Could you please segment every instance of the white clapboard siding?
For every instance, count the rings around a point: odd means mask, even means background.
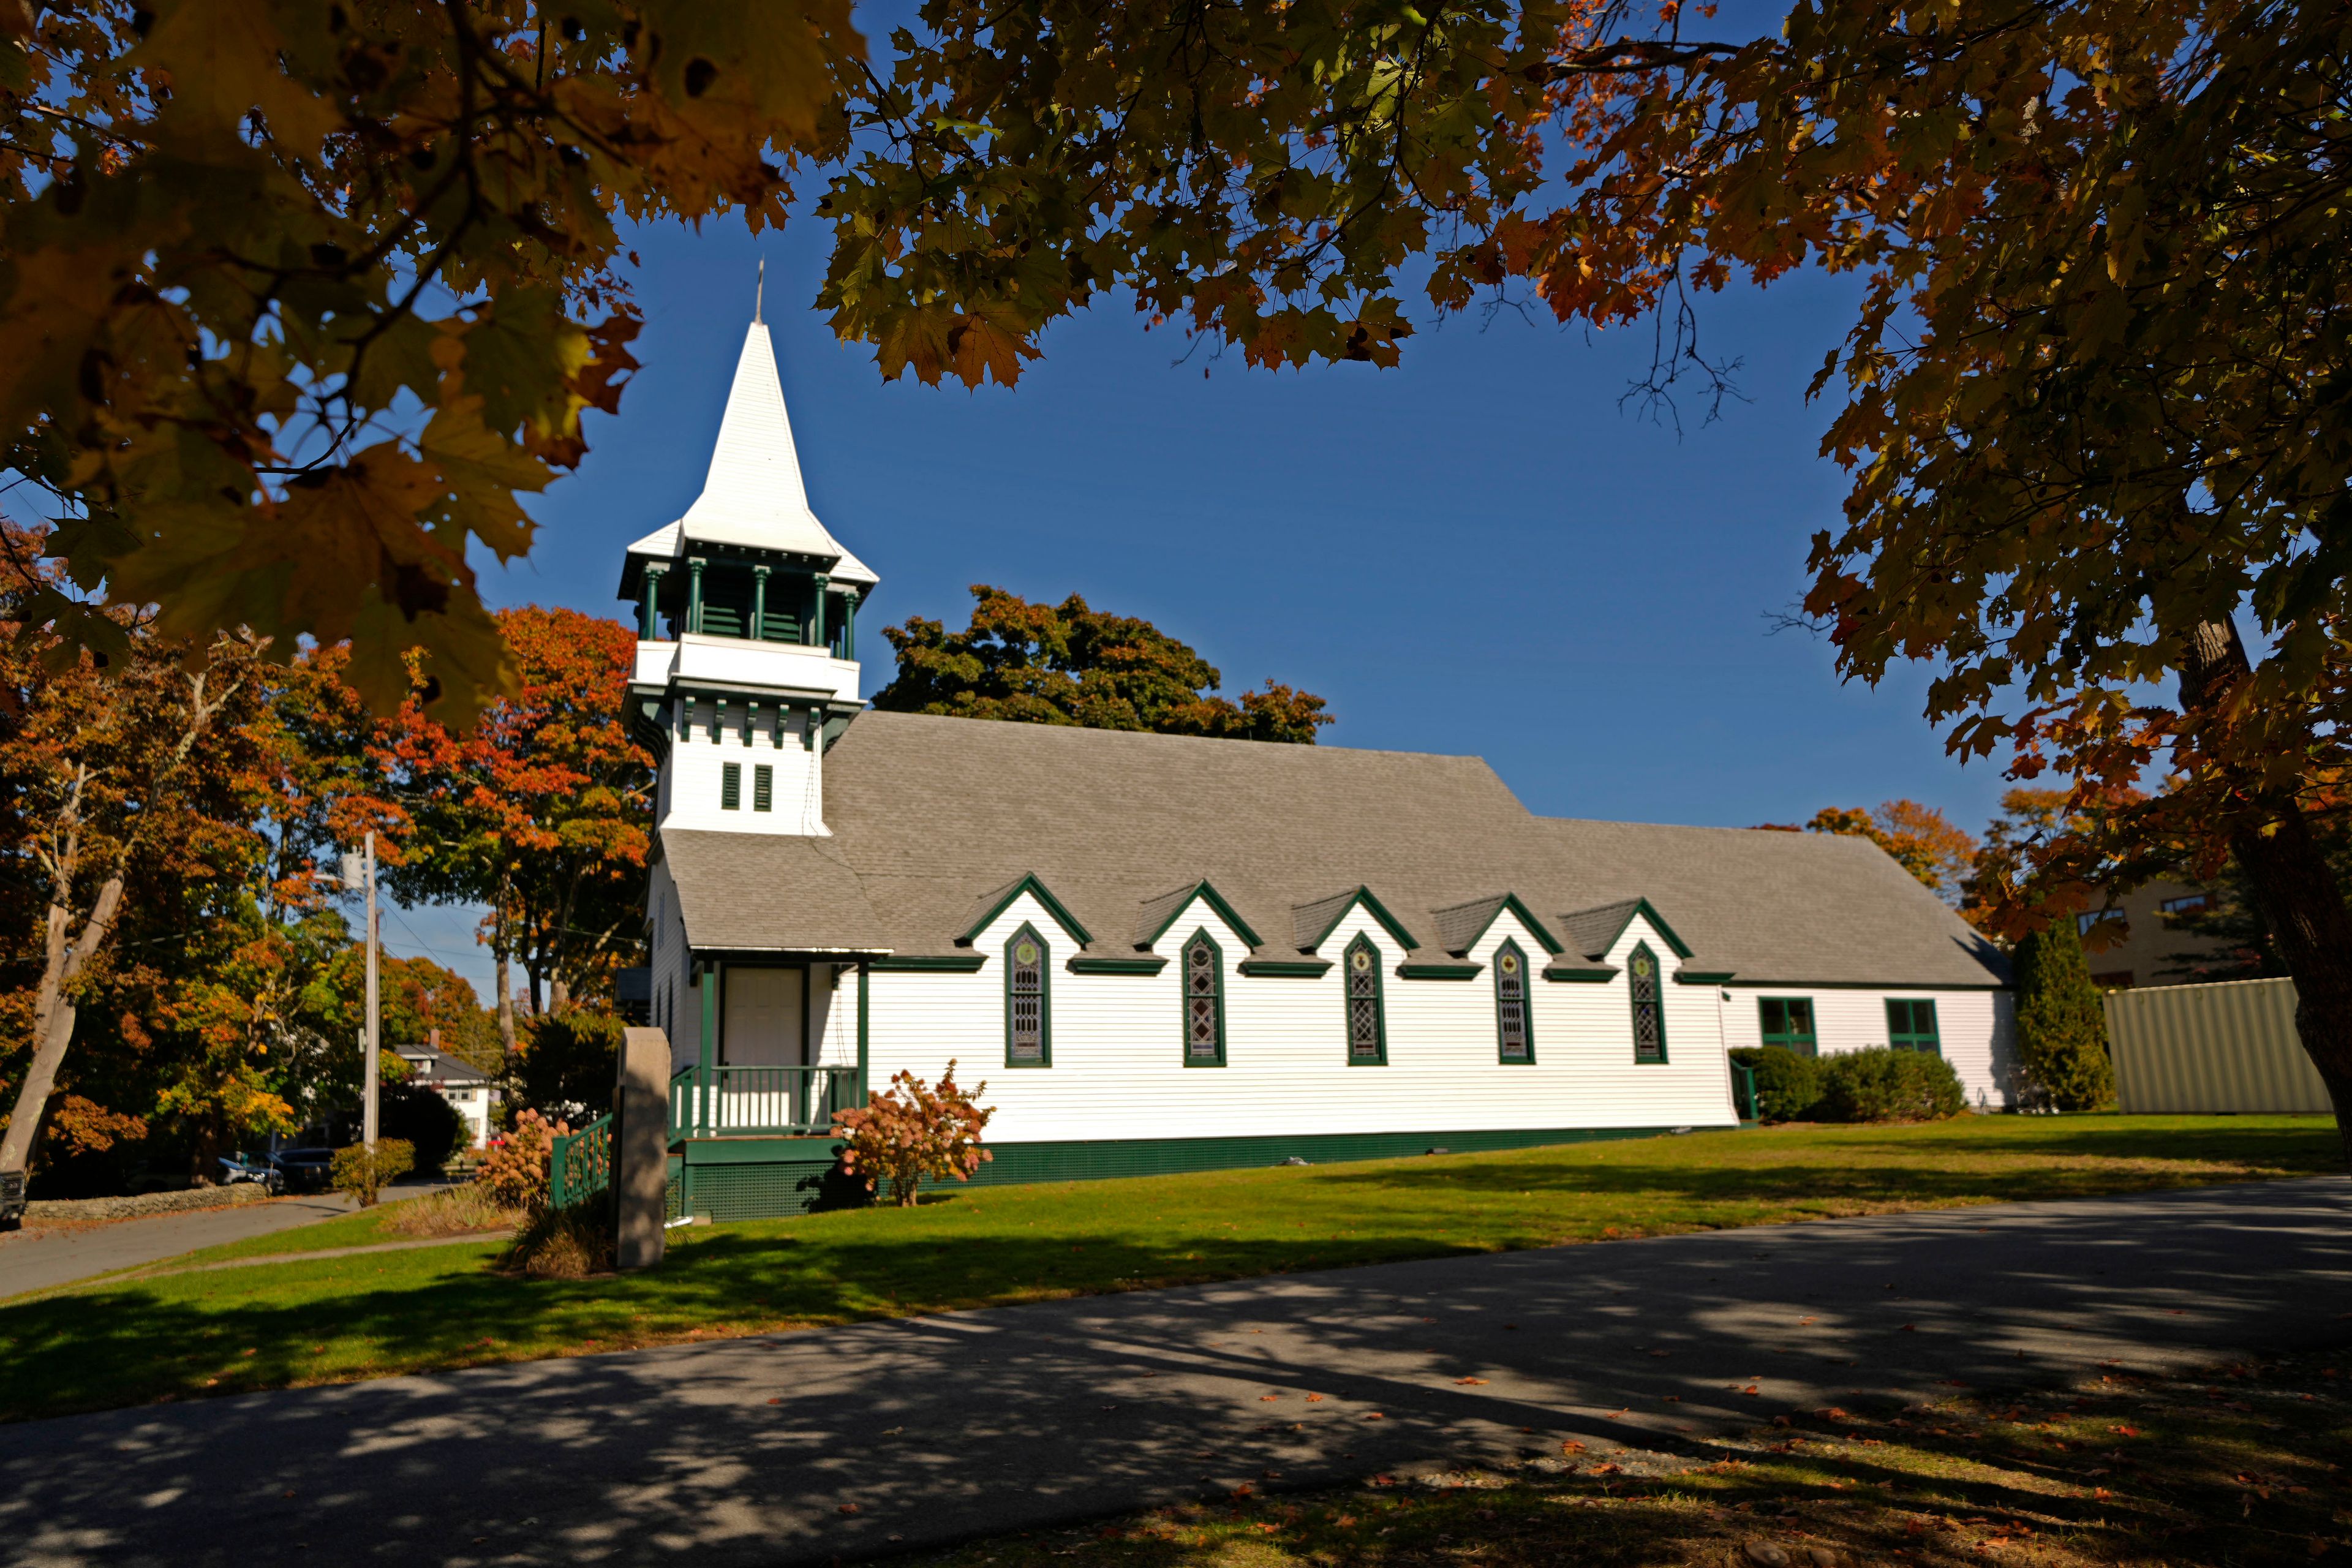
[[[2008,991],[1919,988],[1808,988],[1801,984],[1748,988],[1735,982],[1719,991],[1723,1037],[1729,1048],[1760,1045],[1760,998],[1808,998],[1812,1004],[1819,1051],[1823,1057],[1889,1045],[1885,1004],[1891,998],[1927,998],[1935,1002],[1941,1054],[1955,1070],[1972,1108],[1987,1110],[2014,1106],[2014,1001]]]
[[[782,745],[775,745],[779,704],[765,701],[751,719],[747,744],[745,702],[730,701],[718,739],[711,737],[712,702],[707,698],[697,700],[690,736],[680,737],[672,726],[669,752],[659,773],[656,816],[662,826],[729,832],[830,836],[822,817],[822,751],[807,749],[803,737],[807,715],[784,715]],[[741,768],[740,806],[730,811],[722,804],[723,766],[731,762]],[[756,811],[754,768],[772,768],[772,793],[770,811]]]
[[[1387,1066],[1348,1063],[1340,968],[1315,979],[1242,976],[1236,967],[1249,948],[1203,901],[1196,900],[1156,943],[1171,963],[1157,976],[1073,974],[1063,966],[1078,944],[1034,899],[1024,893],[979,936],[972,950],[987,961],[977,973],[882,972],[870,976],[869,1080],[877,1088],[901,1068],[934,1079],[954,1058],[960,1082],[987,1081],[992,1140],[1009,1142],[1282,1134],[1725,1125],[1734,1121],[1717,1007],[1711,988],[1664,985],[1669,1062],[1643,1067],[1633,1062],[1630,1005],[1622,974],[1607,985],[1533,982],[1534,1065],[1498,1062],[1491,969],[1468,981],[1404,980],[1395,973],[1400,944],[1360,906],[1322,942],[1321,955],[1335,958],[1361,931],[1382,949]],[[1024,921],[1049,943],[1051,1067],[1004,1066],[1003,947]],[[1178,956],[1193,931],[1205,928],[1225,954],[1226,1067],[1185,1066]],[[1539,969],[1543,947],[1506,915],[1469,955],[1485,963],[1507,933]],[[1637,921],[1620,946],[1645,935],[1664,965],[1676,962],[1664,939]]]

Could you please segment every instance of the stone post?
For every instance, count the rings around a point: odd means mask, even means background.
[[[617,1224],[616,1264],[624,1271],[656,1267],[664,1258],[668,1130],[667,1093],[671,1055],[666,1034],[658,1028],[627,1027],[620,1058],[615,1100],[618,1131],[614,1155],[614,1186]]]

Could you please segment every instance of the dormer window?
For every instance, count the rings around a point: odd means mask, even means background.
[[[1221,1067],[1225,1065],[1225,1050],[1222,952],[1206,931],[1201,931],[1182,949],[1182,976],[1186,1067]]]
[[[1533,1060],[1529,1016],[1527,959],[1515,942],[1506,941],[1494,956],[1493,966],[1499,1059],[1504,1064],[1530,1064]]]
[[[1005,948],[1006,1064],[1007,1068],[1050,1067],[1050,1023],[1047,972],[1048,946],[1032,925],[1024,924],[1008,942]]]
[[[1663,975],[1657,960],[1646,943],[1638,943],[1627,962],[1635,1061],[1639,1064],[1664,1064],[1667,1060],[1666,1039],[1663,1018]]]
[[[1366,935],[1359,934],[1345,949],[1342,964],[1349,1065],[1385,1065],[1385,1038],[1380,951]]]

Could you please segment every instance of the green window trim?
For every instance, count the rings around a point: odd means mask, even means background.
[[[1223,956],[1222,950],[1204,928],[1189,938],[1181,949],[1180,999],[1183,1063],[1186,1068],[1223,1068],[1226,1064]]]
[[[1664,994],[1662,968],[1646,942],[1639,942],[1628,956],[1627,968],[1634,1060],[1637,1065],[1667,1065],[1669,1059],[1663,999]]]
[[[1244,959],[1237,966],[1240,974],[1250,977],[1297,978],[1320,978],[1334,967],[1332,961],[1320,959],[1301,960]]]
[[[740,810],[741,805],[742,765],[738,763],[730,762],[722,764],[720,800],[721,809],[730,811]]]
[[[1503,1065],[1534,1065],[1535,1058],[1532,1036],[1531,992],[1528,983],[1528,961],[1516,942],[1507,940],[1496,950],[1493,963],[1498,1060]]]
[[[1920,1052],[1940,1057],[1940,1041],[1935,1002],[1931,999],[1888,998],[1885,1003],[1890,1047],[1895,1049]]]
[[[1050,947],[1032,925],[1024,922],[1006,942],[1004,952],[1005,1060],[1006,1068],[1050,1068]]]
[[[1367,935],[1360,932],[1344,949],[1341,991],[1349,1066],[1387,1066],[1382,967],[1380,951]]]
[[[1816,1022],[1811,997],[1759,997],[1759,1038],[1762,1046],[1780,1046],[1805,1058],[1819,1056]]]
[[[1160,956],[1128,957],[1082,954],[1071,956],[1063,965],[1068,973],[1082,974],[1156,975],[1167,966],[1168,959]]]

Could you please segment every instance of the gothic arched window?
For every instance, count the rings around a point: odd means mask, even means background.
[[[1526,958],[1515,942],[1507,941],[1496,952],[1493,963],[1499,1061],[1507,1064],[1533,1063]]]
[[[1343,964],[1343,990],[1345,1000],[1349,1065],[1385,1065],[1385,1033],[1382,1003],[1380,952],[1366,935],[1359,934],[1345,951]]]
[[[1024,924],[1007,942],[1005,953],[1006,1065],[1010,1068],[1050,1066],[1050,1025],[1047,964],[1050,949],[1033,926]]]
[[[1639,943],[1627,961],[1635,1061],[1644,1064],[1667,1062],[1667,1046],[1663,1016],[1663,975],[1657,961],[1646,943]]]
[[[1184,1061],[1187,1067],[1222,1067],[1225,1059],[1222,951],[1205,931],[1200,931],[1185,943],[1181,953],[1185,1041]]]

